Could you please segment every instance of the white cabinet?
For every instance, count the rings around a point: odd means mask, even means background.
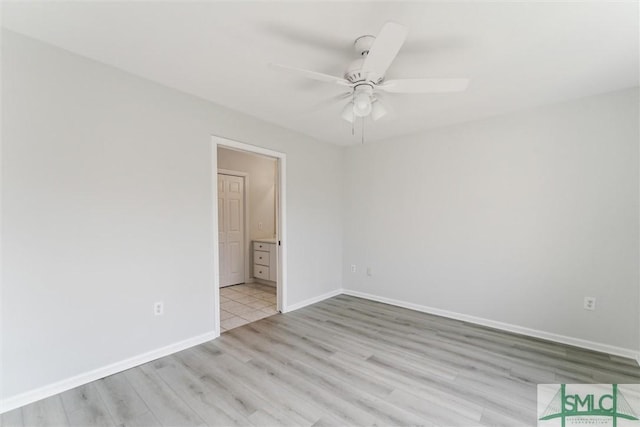
[[[259,279],[260,281],[277,282],[277,254],[276,252],[277,248],[275,243],[260,241],[253,241],[253,275],[255,279]]]

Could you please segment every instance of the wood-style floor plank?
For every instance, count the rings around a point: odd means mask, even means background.
[[[24,425],[28,427],[58,427],[70,425],[67,415],[64,409],[60,395],[55,395],[26,406],[22,408],[23,418]]]
[[[105,406],[97,390],[97,383],[93,382],[73,389],[60,394],[65,411],[71,425],[85,425],[111,427],[116,425]]]
[[[219,394],[207,388],[206,384],[203,384],[200,378],[185,368],[177,358],[165,358],[153,364],[158,374],[176,393],[180,395],[191,408],[209,425],[222,424],[231,426],[234,425],[247,425],[248,421],[247,417],[243,415],[238,415],[237,411],[231,410],[225,405],[223,400],[218,397]]]
[[[154,415],[149,411],[139,415],[134,416],[123,423],[118,425],[120,427],[140,427],[163,426]]]
[[[0,415],[0,427],[24,427],[23,417],[22,412],[22,407],[17,409],[13,410]]]
[[[169,385],[165,383],[162,379],[148,363],[141,366],[125,371],[124,374],[132,386],[150,409],[158,420],[165,426],[203,426],[207,424],[184,402],[182,398],[173,391]]]
[[[261,404],[263,412],[286,423],[290,422],[299,426],[311,425],[321,417],[322,411],[313,403],[301,398],[292,386],[278,377],[276,373],[263,370],[248,363],[240,363],[236,359],[225,356],[225,362],[222,368],[226,375],[236,379],[259,397],[263,403]],[[201,352],[207,347],[203,346],[194,350]],[[272,396],[279,396],[279,399],[273,399]],[[290,421],[283,421],[285,416]],[[219,343],[215,343],[217,348]]]
[[[227,332],[215,340],[4,414],[1,426],[83,426],[114,425],[126,427],[155,426],[356,426],[383,425],[405,426],[536,426],[536,385],[542,383],[640,383],[640,367],[632,360],[505,332],[344,295],[341,295],[285,315],[275,315]]]
[[[135,425],[145,418],[145,414],[150,412],[149,409],[130,384],[124,375],[114,375],[95,382],[96,389],[106,408],[110,414],[116,425],[121,426]]]
[[[375,382],[350,372],[329,361],[328,356],[334,354],[321,346],[305,343],[300,337],[293,341],[291,336],[278,338],[272,330],[268,330],[269,341],[263,338],[259,334],[260,325],[252,325],[244,332],[251,331],[247,338],[255,347],[266,353],[270,353],[275,361],[300,377],[307,380],[313,385],[323,387],[333,392],[338,398],[349,403],[369,415],[373,415],[377,422],[392,425],[412,425],[420,422],[418,418],[407,412],[390,404],[384,400],[392,389],[385,387],[380,387]],[[285,350],[281,352],[271,352],[270,347],[282,346]],[[326,369],[324,365],[331,365],[331,369]],[[365,425],[365,421],[357,425]],[[286,359],[281,355],[286,354]]]

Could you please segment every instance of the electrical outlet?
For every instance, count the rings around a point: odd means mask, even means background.
[[[584,297],[584,309],[587,310],[595,310],[596,306],[596,298],[594,297]]]
[[[352,264],[351,267],[351,271],[352,273],[356,273],[357,269],[355,264]]]
[[[158,302],[154,303],[154,313],[156,316],[163,315],[164,313],[164,307],[163,302]]]
[[[367,267],[366,272],[367,276],[372,276],[372,269],[371,267]]]

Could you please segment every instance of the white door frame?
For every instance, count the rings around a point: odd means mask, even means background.
[[[277,277],[277,309],[281,312],[287,312],[287,274],[286,195],[286,155],[283,153],[244,143],[218,136],[212,135],[211,146],[212,174],[211,178],[212,188],[212,217],[214,284],[214,293],[213,297],[214,305],[214,333],[217,338],[220,334],[220,305],[219,272],[218,212],[217,181],[218,168],[217,153],[218,146],[276,158],[278,166],[277,187],[278,196],[277,229],[276,244],[278,256]]]
[[[218,168],[218,174],[221,174],[242,177],[244,182],[243,205],[244,233],[243,239],[244,253],[243,277],[246,284],[251,280],[250,263],[251,240],[249,227],[250,225],[250,219],[248,214],[250,211],[250,198],[248,194],[250,186],[248,173],[232,170]]]

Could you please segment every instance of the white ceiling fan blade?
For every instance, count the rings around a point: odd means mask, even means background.
[[[333,76],[326,74],[308,70],[298,68],[274,63],[270,63],[269,65],[276,68],[284,69],[314,80],[337,84],[345,86],[351,86],[351,83],[343,78]]]
[[[376,87],[376,89],[392,93],[436,93],[459,92],[465,91],[469,84],[470,80],[462,78],[419,78],[417,79],[408,79],[392,80],[386,81]]]
[[[407,28],[395,22],[387,22],[383,27],[370,49],[363,63],[362,71],[372,80],[376,80],[384,76],[387,70],[397,55],[405,40],[408,32]]]
[[[313,105],[308,111],[314,111],[321,110],[336,104],[345,99],[352,97],[352,92],[345,92],[347,93],[342,93],[323,100]]]

